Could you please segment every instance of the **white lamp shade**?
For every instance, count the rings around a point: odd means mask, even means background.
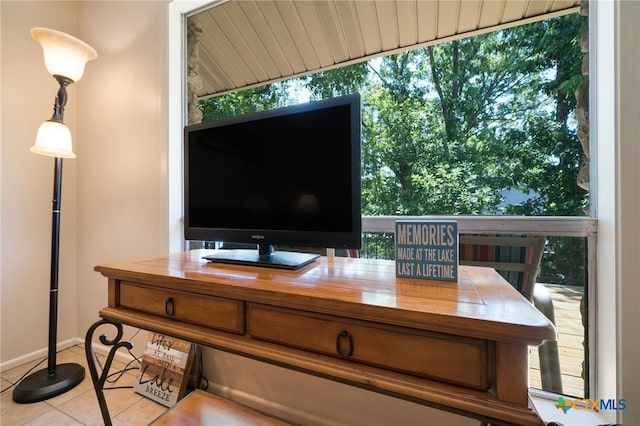
[[[45,66],[51,75],[56,75],[65,77],[76,83],[83,75],[85,66],[88,61],[97,58],[97,53],[93,48],[84,42],[74,37],[62,32],[45,28],[33,28],[31,31],[33,38],[39,42],[43,49]]]
[[[66,125],[62,123],[53,121],[45,121],[40,127],[37,134],[35,145],[30,148],[31,152],[43,155],[62,158],[75,158],[76,156],[72,149],[72,140],[70,131]]]

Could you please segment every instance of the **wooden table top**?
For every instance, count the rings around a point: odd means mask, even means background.
[[[460,265],[458,282],[401,278],[395,276],[395,261],[338,257],[328,258],[324,257],[298,270],[290,270],[211,263],[201,258],[213,250],[195,250],[160,257],[99,265],[94,268],[106,277],[134,282],[149,283],[161,288],[239,299],[252,302],[276,304],[280,306],[391,324],[491,340],[538,345],[544,340],[555,340],[556,334],[553,324],[493,269]]]

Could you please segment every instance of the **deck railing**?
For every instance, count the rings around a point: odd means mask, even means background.
[[[396,220],[456,220],[459,233],[496,233],[500,234],[517,233],[523,233],[540,234],[549,236],[589,237],[596,234],[597,220],[587,217],[553,217],[497,216],[482,216],[460,215],[450,216],[440,215],[432,216],[363,216],[362,221],[363,232],[380,233],[394,233]]]
[[[595,248],[596,219],[581,217],[544,217],[498,216],[394,216],[375,217],[363,217],[362,246],[358,254],[361,258],[394,259],[394,232],[396,220],[453,220],[457,222],[459,233],[494,234],[528,234],[543,235],[551,240],[548,248],[545,252],[538,276],[541,282],[559,284],[584,286],[585,282],[589,282],[586,258],[593,258],[589,250]],[[556,248],[561,248],[561,253],[553,253]]]

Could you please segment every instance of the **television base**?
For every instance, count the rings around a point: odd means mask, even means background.
[[[260,254],[258,250],[235,249],[237,250],[219,250],[202,258],[214,263],[221,263],[268,267],[287,269],[298,269],[316,260],[320,256],[316,254],[295,252],[280,251],[264,254]]]

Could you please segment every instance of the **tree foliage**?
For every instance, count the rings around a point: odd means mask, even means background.
[[[240,116],[248,113],[269,110],[286,105],[289,101],[289,93],[287,84],[279,83],[236,92],[221,96],[200,100],[198,106],[203,113],[203,122],[212,121],[231,117]]]

